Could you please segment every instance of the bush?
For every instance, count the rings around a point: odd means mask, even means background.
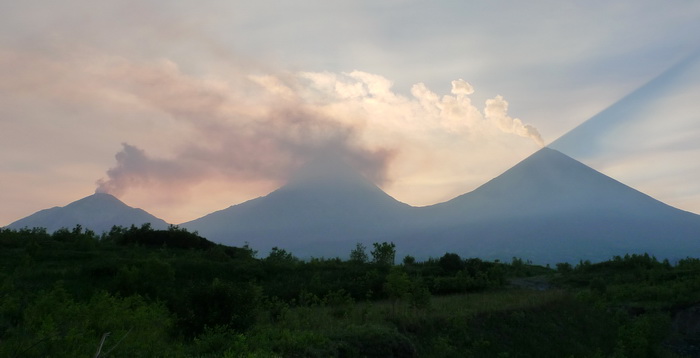
[[[222,326],[240,332],[244,332],[255,323],[259,305],[262,296],[260,288],[250,283],[235,284],[230,282],[214,279],[211,284],[192,288],[185,294],[185,299],[176,310],[179,318],[178,324],[185,335],[191,337],[199,335],[208,327]]]
[[[333,338],[337,345],[338,357],[375,357],[379,358],[402,357],[417,357],[416,349],[410,339],[400,333],[395,329],[389,327],[376,325],[364,325],[360,326],[349,326]]]
[[[156,303],[148,303],[139,296],[120,298],[112,296],[104,292],[97,292],[86,302],[77,301],[59,283],[50,291],[42,292],[25,308],[19,323],[5,332],[0,350],[0,357],[70,357],[89,356],[94,354],[102,336],[107,333],[102,352],[114,351],[116,355],[134,357],[167,356],[172,352],[168,340],[168,334],[172,324],[172,318],[166,308]]]

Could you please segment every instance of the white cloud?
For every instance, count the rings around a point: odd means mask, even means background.
[[[457,95],[464,95],[462,96],[470,95],[474,93],[474,88],[467,82],[461,79],[457,80],[453,80],[451,83],[452,85],[452,89],[451,93]]]
[[[507,102],[501,97],[495,99],[501,106],[497,115],[488,116],[473,104],[469,95],[475,92],[472,86],[464,80],[454,80],[452,94],[440,96],[421,83],[415,84],[411,89],[411,96],[405,96],[393,91],[391,81],[381,76],[358,71],[347,73],[301,73],[300,77],[306,81],[300,94],[308,103],[312,103],[327,116],[348,123],[358,124],[362,131],[357,140],[371,148],[382,144],[398,150],[390,165],[390,182],[384,187],[399,198],[413,204],[430,204],[465,192],[490,179],[538,148],[542,142],[536,135],[536,130],[507,115]],[[504,126],[502,122],[509,122],[509,126]]]

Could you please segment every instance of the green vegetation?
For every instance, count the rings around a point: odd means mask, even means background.
[[[452,253],[422,262],[408,255],[397,265],[394,243],[374,243],[370,252],[360,243],[349,254],[349,260],[322,258],[301,260],[282,248],[274,248],[263,258],[249,247],[236,248],[219,245],[174,226],[167,230],[154,230],[148,226],[125,228],[117,227],[100,237],[79,227],[50,234],[41,229],[0,230],[0,357],[464,357],[679,357],[696,355],[700,332],[695,326],[700,315],[695,313],[700,297],[700,260],[689,258],[672,265],[646,255],[620,256],[602,263],[557,264],[555,269],[535,266],[515,257],[510,263],[489,262]]]

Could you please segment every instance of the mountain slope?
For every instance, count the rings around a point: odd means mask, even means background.
[[[108,231],[115,225],[128,227],[133,224],[139,226],[145,223],[150,223],[154,229],[164,229],[168,227],[167,223],[141,209],[130,207],[112,195],[101,193],[96,193],[62,207],[58,207],[42,210],[24,218],[16,221],[7,226],[12,229],[43,227],[52,232],[62,228],[72,228],[79,224],[84,228],[93,230],[97,233]]]
[[[543,148],[504,173],[471,192],[444,203],[422,208],[421,215],[424,220],[402,234],[408,251],[422,249],[430,255],[439,255],[447,251],[454,251],[464,255],[490,258],[509,259],[514,256],[541,262],[577,261],[581,259],[600,260],[608,259],[613,255],[647,251],[660,257],[681,258],[687,255],[700,255],[700,216],[671,207],[596,171],[553,149]],[[425,237],[430,238],[429,248],[422,241]]]
[[[342,163],[321,162],[308,165],[285,186],[265,196],[242,203],[180,225],[190,230],[195,230],[210,240],[231,245],[241,245],[248,241],[253,248],[265,253],[274,246],[289,250],[302,257],[317,256],[332,257],[346,255],[357,242],[369,243],[384,239],[402,225],[413,208],[392,198],[363,176]]]

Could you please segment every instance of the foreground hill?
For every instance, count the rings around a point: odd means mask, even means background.
[[[154,229],[164,229],[168,227],[168,223],[140,209],[128,206],[112,195],[103,193],[96,193],[71,203],[63,207],[56,207],[39,211],[22,219],[15,221],[6,227],[13,229],[43,227],[51,233],[61,228],[72,228],[79,224],[84,228],[100,233],[110,230],[114,225],[128,227],[132,225],[140,226],[145,223],[150,223]]]

